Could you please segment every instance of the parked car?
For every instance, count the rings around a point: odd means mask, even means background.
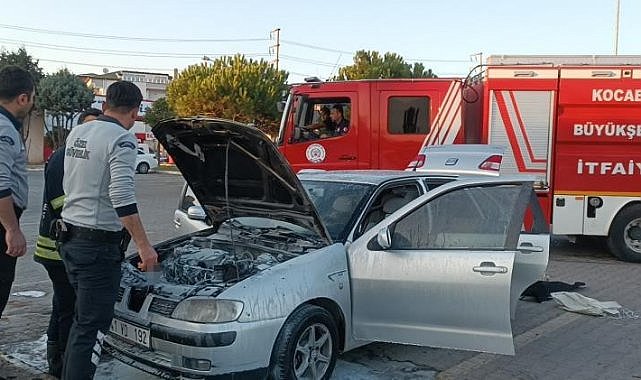
[[[147,174],[150,170],[155,169],[158,165],[155,155],[151,153],[145,153],[144,149],[139,148],[138,149],[136,160],[136,172],[142,174]]]
[[[408,172],[302,172],[299,180],[275,146],[261,132],[233,122],[215,119],[171,119],[157,125],[152,131],[175,160],[212,227],[158,244],[160,274],[144,274],[137,269],[138,256],[129,256],[123,264],[121,285],[111,329],[106,339],[117,357],[169,376],[202,377],[232,374],[238,378],[329,379],[339,353],[376,341],[380,341],[510,354],[514,354],[511,325],[519,296],[526,287],[542,277],[548,262],[549,234],[530,179],[519,177],[461,177]]]
[[[497,176],[500,174],[501,163],[505,149],[503,146],[480,144],[453,144],[449,145],[442,145],[426,146],[422,148],[419,154],[407,167],[406,171],[418,171],[436,173],[444,172],[462,174],[488,175]]]

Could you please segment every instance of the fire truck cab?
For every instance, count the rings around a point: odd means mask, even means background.
[[[303,169],[404,169],[415,156],[429,132],[437,126],[453,128],[441,143],[464,143],[463,137],[456,134],[461,130],[460,79],[427,79],[423,80],[373,80],[305,83],[293,86],[285,108],[278,140],[279,149],[285,155],[295,171]],[[349,124],[347,131],[335,131],[329,123],[324,123],[323,116],[324,109],[332,110],[336,107],[342,108],[344,120]],[[442,112],[442,105],[447,101],[452,107]]]

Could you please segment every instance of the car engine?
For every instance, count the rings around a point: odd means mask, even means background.
[[[129,262],[122,263],[122,277],[125,284],[137,287],[167,288],[172,286],[197,288],[210,287],[221,289],[229,286],[275,265],[312,250],[322,247],[323,243],[284,229],[274,228],[240,228],[236,227],[232,235],[225,233],[218,233],[208,236],[193,236],[156,248],[160,258],[159,269],[155,272],[141,272],[135,266],[136,258]]]

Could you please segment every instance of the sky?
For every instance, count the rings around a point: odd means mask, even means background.
[[[507,0],[415,0],[365,0],[321,1],[240,0],[230,1],[206,0],[145,0],[77,1],[23,0],[7,2],[0,13],[0,46],[9,51],[24,46],[46,72],[54,72],[65,67],[77,74],[122,70],[137,70],[173,74],[174,69],[182,70],[190,65],[203,63],[204,56],[214,59],[222,55],[245,54],[248,58],[276,60],[274,29],[280,28],[279,67],[289,72],[289,82],[299,82],[309,75],[325,80],[335,75],[340,67],[351,64],[354,52],[360,49],[399,53],[408,63],[421,62],[440,76],[465,76],[480,56],[524,54],[541,55],[560,54],[601,55],[614,54],[617,0],[543,0],[529,1]],[[620,55],[641,55],[641,0],[619,0],[621,9],[619,27],[618,51]]]

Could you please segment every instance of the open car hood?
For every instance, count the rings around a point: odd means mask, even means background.
[[[260,130],[228,120],[208,118],[183,118],[162,121],[153,128],[153,133],[174,160],[176,165],[215,226],[226,220],[241,217],[260,217],[287,222],[303,227],[315,233],[329,244],[331,240],[313,204],[296,176],[285,159],[269,139]]]

